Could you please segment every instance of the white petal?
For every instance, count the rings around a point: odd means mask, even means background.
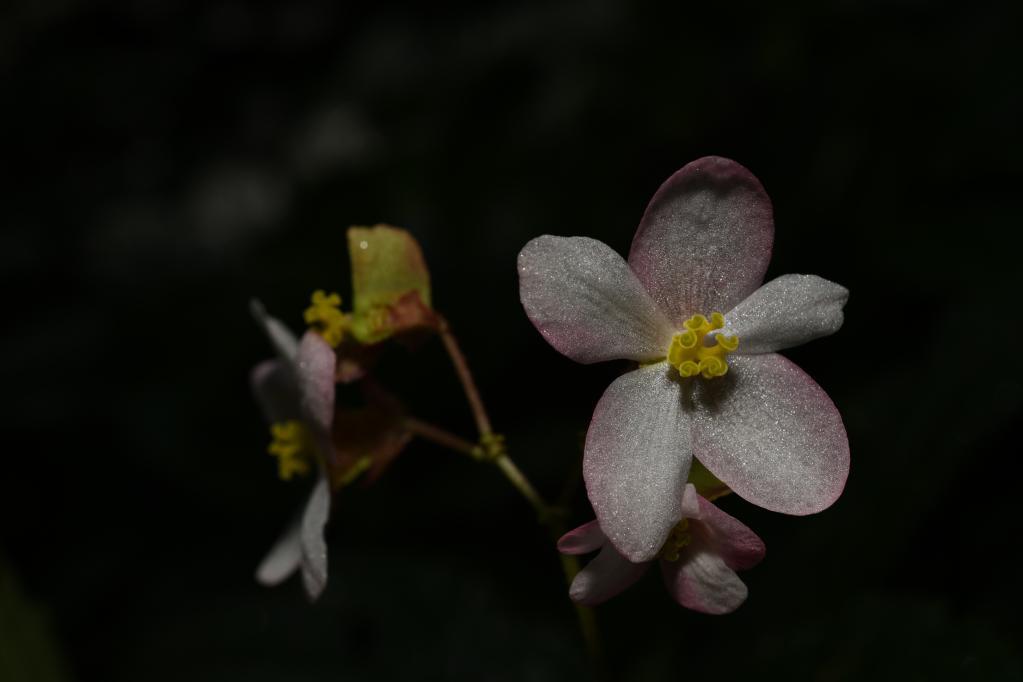
[[[294,362],[298,347],[298,341],[294,334],[278,319],[269,315],[260,301],[253,298],[250,302],[250,310],[253,316],[264,331],[278,355],[289,362]]]
[[[744,602],[748,594],[748,589],[735,572],[725,564],[722,558],[704,547],[694,544],[687,548],[680,559],[674,562],[662,562],[662,570],[667,588],[677,602],[684,607],[704,613],[716,615],[732,612]]]
[[[770,200],[756,177],[740,164],[720,157],[705,157],[689,163],[663,183],[651,200],[634,237],[628,260],[639,279],[672,321],[678,325],[695,313],[707,314],[730,309],[760,285],[770,259],[774,230]]]
[[[268,424],[300,418],[298,391],[294,373],[288,363],[280,359],[265,360],[251,371],[250,380],[253,392]]]
[[[585,606],[595,606],[615,596],[636,582],[649,567],[649,563],[632,563],[622,556],[610,545],[605,545],[599,554],[576,575],[570,587],[570,597],[575,601]]]
[[[693,533],[709,551],[720,556],[727,566],[734,570],[744,570],[754,567],[764,558],[766,548],[761,538],[744,524],[705,499],[700,497],[701,519],[693,524]]]
[[[584,237],[559,237],[544,235],[529,242],[519,254],[520,297],[528,317],[548,342],[561,353],[578,362],[589,363],[622,358],[645,361],[663,358],[671,341],[673,328],[621,256],[602,242]]]
[[[711,472],[744,499],[769,510],[798,515],[814,513],[829,507],[842,492],[849,470],[849,452],[847,436],[839,413],[827,395],[805,372],[779,354],[734,356],[729,359],[730,370],[723,378],[695,383],[693,434],[694,454]]]
[[[701,510],[700,497],[696,490],[696,487],[692,483],[687,483],[684,490],[681,505],[681,517],[691,519],[700,519],[702,514]]]
[[[598,521],[595,519],[564,534],[557,542],[557,550],[563,554],[574,555],[585,554],[593,551],[606,544],[607,539],[600,527]]]
[[[596,407],[586,440],[584,462],[584,476],[589,497],[602,529],[612,543],[625,557],[634,562],[648,561],[657,554],[672,526],[680,520],[682,499],[692,455],[689,422],[682,409],[680,387],[671,375],[676,372],[665,363],[659,363],[624,374],[610,385]]]
[[[301,539],[299,519],[295,519],[277,541],[257,569],[256,578],[259,583],[268,586],[277,585],[291,575],[299,566],[301,559]]]
[[[311,431],[315,443],[327,461],[334,461],[331,433],[334,415],[335,395],[335,379],[336,357],[334,350],[316,332],[308,331],[303,335],[296,356],[296,369],[302,414]]]
[[[767,353],[798,345],[836,332],[843,323],[843,308],[848,298],[848,290],[837,284],[813,275],[788,274],[775,279],[762,286],[725,315],[725,327],[721,333],[740,336],[738,354]]]
[[[325,475],[321,475],[311,494],[302,517],[301,528],[301,561],[303,582],[309,598],[313,600],[319,597],[326,585],[327,579],[327,549],[324,537],[324,529],[329,516],[331,493],[329,483]]]

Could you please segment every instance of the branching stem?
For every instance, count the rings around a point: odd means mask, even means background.
[[[406,429],[412,434],[441,446],[476,458],[480,450],[479,446],[462,438],[421,420],[406,417],[403,422]]]
[[[564,531],[560,508],[548,504],[525,475],[509,456],[499,436],[501,446],[491,453],[485,446],[496,438],[489,417],[465,357],[446,319],[440,316],[439,333],[461,384],[476,425],[481,445],[476,445],[433,426],[417,420],[407,420],[411,431],[438,444],[474,457],[492,461],[507,479],[531,505],[541,523],[546,525],[555,543]],[[585,642],[589,659],[598,680],[604,677],[603,655],[595,614],[591,608],[575,604],[579,626]],[[577,556],[559,554],[566,581],[569,586],[580,570]]]

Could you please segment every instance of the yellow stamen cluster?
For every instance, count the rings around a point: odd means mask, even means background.
[[[665,561],[673,562],[679,560],[681,551],[692,542],[692,536],[689,529],[689,523],[688,519],[683,519],[673,527],[669,535],[658,556]]]
[[[707,379],[723,376],[728,370],[726,356],[737,349],[739,342],[738,336],[715,335],[713,345],[705,345],[705,337],[710,332],[724,327],[724,317],[720,312],[713,312],[709,321],[705,316],[696,314],[684,322],[685,331],[674,335],[668,353],[668,362],[677,369],[682,377],[690,377],[700,375]]]
[[[347,317],[340,309],[342,300],[339,294],[333,292],[329,294],[322,290],[317,290],[311,296],[311,305],[304,311],[304,318],[307,325],[321,335],[328,344],[336,348],[342,341],[344,334],[344,330],[348,323]]]
[[[310,469],[313,451],[308,432],[304,426],[296,419],[272,424],[270,428],[273,439],[267,450],[272,455],[278,458],[278,467],[279,475],[282,480],[290,480],[294,474],[304,475],[308,473]]]

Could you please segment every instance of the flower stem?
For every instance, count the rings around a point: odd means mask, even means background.
[[[480,450],[479,446],[422,420],[406,417],[403,421],[404,427],[412,434],[441,446],[476,458]]]
[[[447,321],[443,316],[439,316],[439,333],[446,350],[452,362],[465,394],[481,437],[490,435],[492,431],[491,424],[478,390],[465,358],[453,334]]]
[[[404,427],[412,434],[454,451],[479,459],[485,459],[483,450],[480,446],[424,421],[407,416],[403,421]],[[508,480],[532,506],[540,520],[544,521],[553,512],[525,475],[507,454],[502,453],[493,460],[495,464]]]
[[[576,613],[580,629],[584,639],[587,651],[587,655],[598,681],[605,679],[603,653],[599,631],[594,610],[589,607],[574,603]],[[573,579],[580,569],[578,558],[574,555],[559,554],[567,584],[571,585]]]
[[[485,444],[490,437],[494,435],[489,417],[464,355],[446,319],[439,315],[439,333],[461,384],[477,427],[481,442]],[[564,531],[559,508],[548,504],[525,475],[508,455],[502,444],[499,450],[491,459],[506,478],[530,504],[536,513],[539,521],[547,527],[555,544]],[[597,679],[604,679],[603,654],[595,614],[591,608],[574,604],[580,629],[586,645],[587,654]],[[481,449],[462,439],[415,420],[410,420],[423,437],[461,452],[480,458]],[[566,583],[570,585],[580,569],[577,556],[559,554]]]
[[[522,495],[532,506],[541,522],[546,522],[551,515],[551,509],[536,490],[528,479],[507,454],[502,454],[494,460],[496,465],[506,478]]]
[[[547,505],[528,479],[507,455],[502,455],[494,461],[503,474],[529,502],[542,522],[546,523],[552,539],[555,543],[563,532],[559,518],[554,509]],[[403,423],[410,433],[441,446],[476,459],[481,459],[481,447],[422,420],[406,417]],[[603,657],[599,633],[594,611],[590,608],[574,603],[579,626],[585,642],[588,656],[595,671],[597,680],[603,680]],[[562,569],[569,587],[580,568],[577,556],[559,553]]]

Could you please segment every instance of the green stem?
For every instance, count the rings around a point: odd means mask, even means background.
[[[439,316],[439,333],[446,350],[454,366],[457,375],[461,383],[480,435],[482,437],[492,434],[491,424],[467,362],[445,317]]]
[[[581,632],[583,636],[587,651],[587,655],[596,676],[596,680],[603,680],[605,676],[605,669],[600,635],[595,612],[592,608],[573,602]],[[579,573],[580,567],[577,555],[559,554],[567,583],[570,587],[574,577]]]
[[[522,495],[533,507],[539,519],[544,522],[552,515],[552,511],[524,474],[507,454],[501,454],[493,461],[505,477]]]
[[[407,417],[403,421],[404,427],[411,433],[441,446],[476,458],[480,451],[479,446],[424,421]]]
[[[439,333],[461,384],[474,419],[482,442],[494,435],[489,417],[464,355],[446,319],[440,316]],[[555,544],[564,531],[558,509],[546,502],[526,476],[503,449],[492,460],[505,477],[531,505],[541,523],[547,527]],[[604,678],[603,654],[595,614],[591,608],[574,604],[581,633],[585,642],[588,657],[598,680]],[[421,428],[419,434],[439,444],[480,459],[483,451],[478,445],[475,449],[465,440],[451,435],[431,426],[427,430],[423,430],[424,423],[411,420]],[[569,587],[580,569],[577,557],[558,553],[566,582]]]

